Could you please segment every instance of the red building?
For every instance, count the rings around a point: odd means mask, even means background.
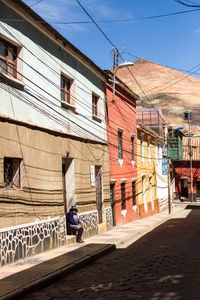
[[[138,218],[137,211],[137,167],[137,148],[136,125],[136,101],[139,97],[134,93],[122,82],[117,77],[117,83],[115,89],[115,96],[113,102],[113,90],[112,83],[107,82],[106,87],[107,111],[107,126],[109,146],[110,166],[110,181],[111,202],[113,217],[113,225],[120,225]]]
[[[179,199],[183,201],[186,200],[191,200],[191,175],[190,162],[188,161],[176,161],[178,162],[174,162],[173,166],[174,168],[175,184],[175,193],[176,199]],[[193,161],[192,163],[192,167],[193,187],[193,201],[198,202],[200,201],[200,161]]]

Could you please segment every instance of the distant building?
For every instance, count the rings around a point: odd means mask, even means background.
[[[136,110],[137,124],[142,126],[138,127],[139,132],[141,128],[145,128],[145,138],[141,142],[142,136],[141,134],[140,137],[140,148],[142,144],[143,146],[145,154],[141,162],[141,169],[147,168],[148,171],[150,171],[149,175],[152,176],[152,167],[154,164],[155,170],[155,179],[156,197],[159,202],[159,210],[165,209],[168,205],[168,180],[167,176],[168,172],[167,165],[167,153],[166,142],[165,137],[167,133],[166,122],[163,117],[162,112],[160,108],[145,108]],[[155,153],[153,157],[151,152]],[[139,175],[139,168],[138,173]]]
[[[137,124],[138,151],[137,172],[137,180],[138,186],[137,184],[138,191],[137,189],[138,201],[138,212],[140,217],[144,217],[160,212],[160,207],[159,200],[157,194],[157,175],[156,171],[157,167],[157,164],[161,164],[162,160],[159,160],[159,156],[157,142],[163,142],[163,138],[159,136],[156,132],[142,124]]]

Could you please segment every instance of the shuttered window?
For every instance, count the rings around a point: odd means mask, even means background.
[[[125,190],[125,183],[121,183],[121,210],[122,210],[126,209],[126,205]]]
[[[118,157],[119,159],[123,159],[123,150],[122,139],[123,133],[120,131],[118,131]]]

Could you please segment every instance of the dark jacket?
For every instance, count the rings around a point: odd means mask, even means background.
[[[70,223],[72,225],[78,225],[81,223],[74,220],[74,215],[72,211],[69,211],[66,215],[67,228],[68,227],[70,227]]]

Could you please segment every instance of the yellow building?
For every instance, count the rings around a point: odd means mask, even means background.
[[[159,202],[157,196],[157,189],[156,174],[157,164],[162,163],[162,154],[160,150],[161,148],[160,146],[163,142],[163,138],[159,136],[156,132],[147,127],[143,125],[137,125],[137,138],[138,142],[137,147],[137,153],[138,157],[137,162],[137,196],[138,212],[141,218],[142,217],[148,216],[158,212],[159,212]]]

